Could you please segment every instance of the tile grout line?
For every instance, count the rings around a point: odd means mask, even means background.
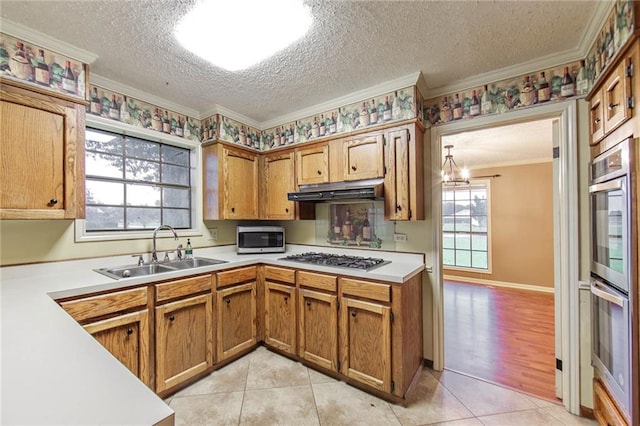
[[[243,388],[242,395],[242,400],[241,407],[238,420],[238,426],[239,426],[241,422],[242,414],[244,408],[244,404],[247,387],[248,379],[251,366],[251,363],[254,350],[249,354],[248,360],[247,371],[245,377],[244,390]]]
[[[319,414],[317,402],[315,395],[313,384],[311,380],[311,376],[309,367],[305,367],[307,368],[307,374],[309,379],[309,383],[311,390],[315,409],[318,422],[319,425],[322,426],[322,423]]]

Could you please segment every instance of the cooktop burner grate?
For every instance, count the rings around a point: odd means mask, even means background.
[[[304,263],[308,263],[318,265],[366,270],[381,266],[391,262],[380,258],[364,257],[358,256],[340,255],[327,253],[311,252],[306,253],[296,254],[287,256],[279,259]]]

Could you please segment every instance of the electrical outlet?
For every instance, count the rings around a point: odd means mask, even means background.
[[[210,236],[210,241],[217,241],[218,239],[218,229],[216,228],[209,228]]]
[[[397,242],[407,242],[407,234],[397,233],[395,233],[394,236],[394,241]]]

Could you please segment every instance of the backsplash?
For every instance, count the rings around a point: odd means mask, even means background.
[[[0,75],[69,96],[85,99],[85,88],[88,65],[44,48],[0,32]]]

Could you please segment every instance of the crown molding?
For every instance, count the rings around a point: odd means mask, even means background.
[[[263,129],[268,129],[282,124],[291,122],[308,117],[347,105],[380,95],[381,94],[416,85],[421,75],[420,71],[392,80],[387,81],[372,87],[345,95],[307,108],[266,121],[261,123]]]
[[[606,22],[606,20],[614,6],[615,2],[599,1],[601,2],[597,2],[596,10],[584,31],[579,43],[578,48],[583,58],[585,58],[589,52],[589,50],[592,46]]]
[[[139,100],[168,109],[174,112],[200,120],[202,118],[200,113],[196,110],[173,102],[157,96],[149,94],[140,90],[104,77],[91,73],[89,79],[89,83],[100,87],[133,97]]]
[[[87,64],[92,63],[99,57],[95,54],[70,44],[56,39],[50,36],[25,26],[0,17],[0,32],[16,37],[27,42],[35,44],[42,47],[56,52]]]
[[[202,119],[209,117],[215,114],[220,114],[226,117],[231,119],[242,123],[254,128],[261,130],[263,130],[262,123],[259,122],[240,113],[236,112],[221,105],[217,104],[214,107],[204,111],[200,114]]]

